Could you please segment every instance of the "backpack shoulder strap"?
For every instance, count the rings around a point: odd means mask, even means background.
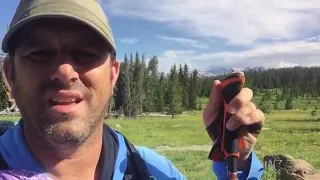
[[[117,180],[119,179],[126,180],[155,180],[155,178],[151,176],[150,172],[149,172],[144,160],[143,159],[140,155],[138,151],[133,144],[128,141],[128,140],[123,134],[116,130],[111,128],[107,125],[105,125],[106,129],[107,130],[113,134],[114,134],[115,138],[117,138],[119,148],[116,161],[115,164],[115,168],[113,174],[113,179],[117,178]],[[120,169],[118,168],[121,167]]]
[[[0,151],[0,170],[8,170],[9,168],[8,164],[7,164],[2,155]]]
[[[128,162],[126,171],[126,175],[128,172],[128,174],[133,173],[133,174],[135,178],[133,179],[146,180],[150,180],[155,178],[153,177],[152,177],[144,161],[137,150],[134,146],[134,145],[130,143],[126,137],[124,137],[125,142],[128,150]]]

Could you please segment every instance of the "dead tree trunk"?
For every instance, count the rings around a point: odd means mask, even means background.
[[[4,111],[0,112],[0,113],[4,114],[8,114],[17,113],[19,112],[18,106],[17,108],[15,101],[11,96],[11,89],[10,87],[3,71],[3,60],[0,56],[0,72],[1,76],[0,78],[2,78],[2,83],[0,83],[1,88],[5,91],[6,98],[5,98],[7,106],[7,107]]]

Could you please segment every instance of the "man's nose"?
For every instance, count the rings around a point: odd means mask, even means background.
[[[56,69],[54,73],[51,77],[52,80],[57,80],[66,85],[73,83],[79,79],[79,75],[77,71],[75,71],[74,66],[70,63],[61,63]]]

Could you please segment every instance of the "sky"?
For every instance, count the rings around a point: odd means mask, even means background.
[[[314,0],[228,0],[111,0],[99,0],[107,16],[115,38],[118,60],[123,61],[125,53],[129,54],[137,52],[145,54],[146,62],[153,56],[157,56],[159,60],[159,70],[168,72],[173,64],[182,64],[187,63],[190,69],[208,70],[214,68],[241,68],[261,66],[268,68],[274,68],[299,66],[320,66],[320,0]],[[0,26],[0,38],[1,42],[13,15],[20,0],[4,0],[1,7]]]

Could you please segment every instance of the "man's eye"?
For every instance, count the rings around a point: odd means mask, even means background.
[[[71,57],[72,55],[72,58],[78,62],[91,62],[99,59],[99,56],[94,53],[86,51],[73,51]]]
[[[50,60],[55,57],[56,54],[52,51],[48,50],[38,50],[40,51],[35,51],[29,54],[27,57],[31,59],[31,60],[42,61]]]

